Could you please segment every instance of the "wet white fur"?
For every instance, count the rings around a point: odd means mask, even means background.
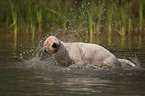
[[[135,64],[134,64],[128,60],[124,59],[117,59],[116,56],[115,56],[109,51],[103,47],[99,45],[87,43],[78,42],[72,43],[65,43],[61,41],[59,41],[60,46],[57,52],[53,54],[55,59],[58,63],[63,65],[68,66],[73,63],[73,64],[82,65],[90,64],[94,64],[98,66],[108,66],[113,68],[117,66],[121,66],[122,63],[125,63],[133,67],[135,67]],[[48,37],[45,42],[49,42],[47,40],[49,40],[48,38],[54,38],[54,40],[59,39],[55,38],[57,37],[52,36]]]

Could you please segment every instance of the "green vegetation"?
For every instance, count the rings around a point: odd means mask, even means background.
[[[109,14],[107,14],[108,18],[107,16],[108,20],[108,32],[109,30],[108,35],[108,41],[109,45],[111,42],[111,38],[112,26],[112,21],[113,17],[112,19],[114,10],[113,6],[113,2],[109,2],[107,3],[108,9],[107,13]]]
[[[69,34],[73,34],[76,36],[84,34],[82,35],[84,36],[79,36],[85,38],[87,42],[94,42],[93,38],[97,37],[99,40],[99,35],[102,34],[107,34],[108,36],[108,42],[111,43],[111,36],[115,34],[117,34],[124,37],[124,36],[129,35],[140,35],[140,36],[144,35],[143,30],[144,32],[144,13],[143,15],[145,2],[144,0],[1,0],[0,7],[0,30],[8,30],[6,31],[0,31],[0,34],[12,34],[14,37],[14,46],[18,45],[17,44],[17,35],[22,34],[30,34],[33,43],[37,34],[55,34],[59,32],[61,32],[61,36],[67,35]]]
[[[12,25],[11,23],[10,27],[13,26],[14,26],[14,47],[16,47],[17,43],[17,28],[18,30],[17,25],[17,16],[16,9],[15,9],[13,4],[11,4],[11,8],[12,20]]]
[[[140,5],[139,3],[140,8],[139,6],[139,12],[140,24],[140,30],[143,31],[143,0],[140,0]],[[141,33],[142,35],[142,32]]]

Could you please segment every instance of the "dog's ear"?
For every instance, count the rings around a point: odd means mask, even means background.
[[[55,48],[57,48],[59,46],[55,43],[53,43],[52,47]]]

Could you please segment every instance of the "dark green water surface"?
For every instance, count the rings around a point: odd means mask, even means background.
[[[135,53],[141,64],[141,68],[137,69],[128,68],[126,69],[93,69],[95,68],[77,69],[64,68],[54,65],[52,61],[50,63],[48,59],[35,60],[35,62],[30,62],[35,55],[32,56],[33,52],[38,48],[31,47],[32,43],[26,40],[22,40],[17,42],[17,47],[13,47],[13,40],[7,37],[8,38],[1,37],[0,55],[0,96],[145,96],[145,68],[144,70],[145,64],[145,40],[143,37],[140,42],[138,38],[133,38],[129,40],[127,39],[123,42],[121,42],[120,38],[112,38],[113,43],[107,45],[107,40],[103,39],[101,40],[100,45],[104,46],[108,49],[119,58],[125,58],[127,59],[135,57]],[[37,45],[41,40],[37,40],[37,43],[33,45]]]

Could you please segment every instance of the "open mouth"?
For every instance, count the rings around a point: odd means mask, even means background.
[[[49,53],[48,50],[47,52],[45,48],[44,51],[45,53]]]
[[[45,49],[44,48],[44,52],[48,54],[48,55],[52,55],[52,54],[56,52],[54,51],[55,52],[51,51],[48,51]]]
[[[44,52],[49,54],[50,56],[50,52],[48,52],[45,48],[44,51]]]

